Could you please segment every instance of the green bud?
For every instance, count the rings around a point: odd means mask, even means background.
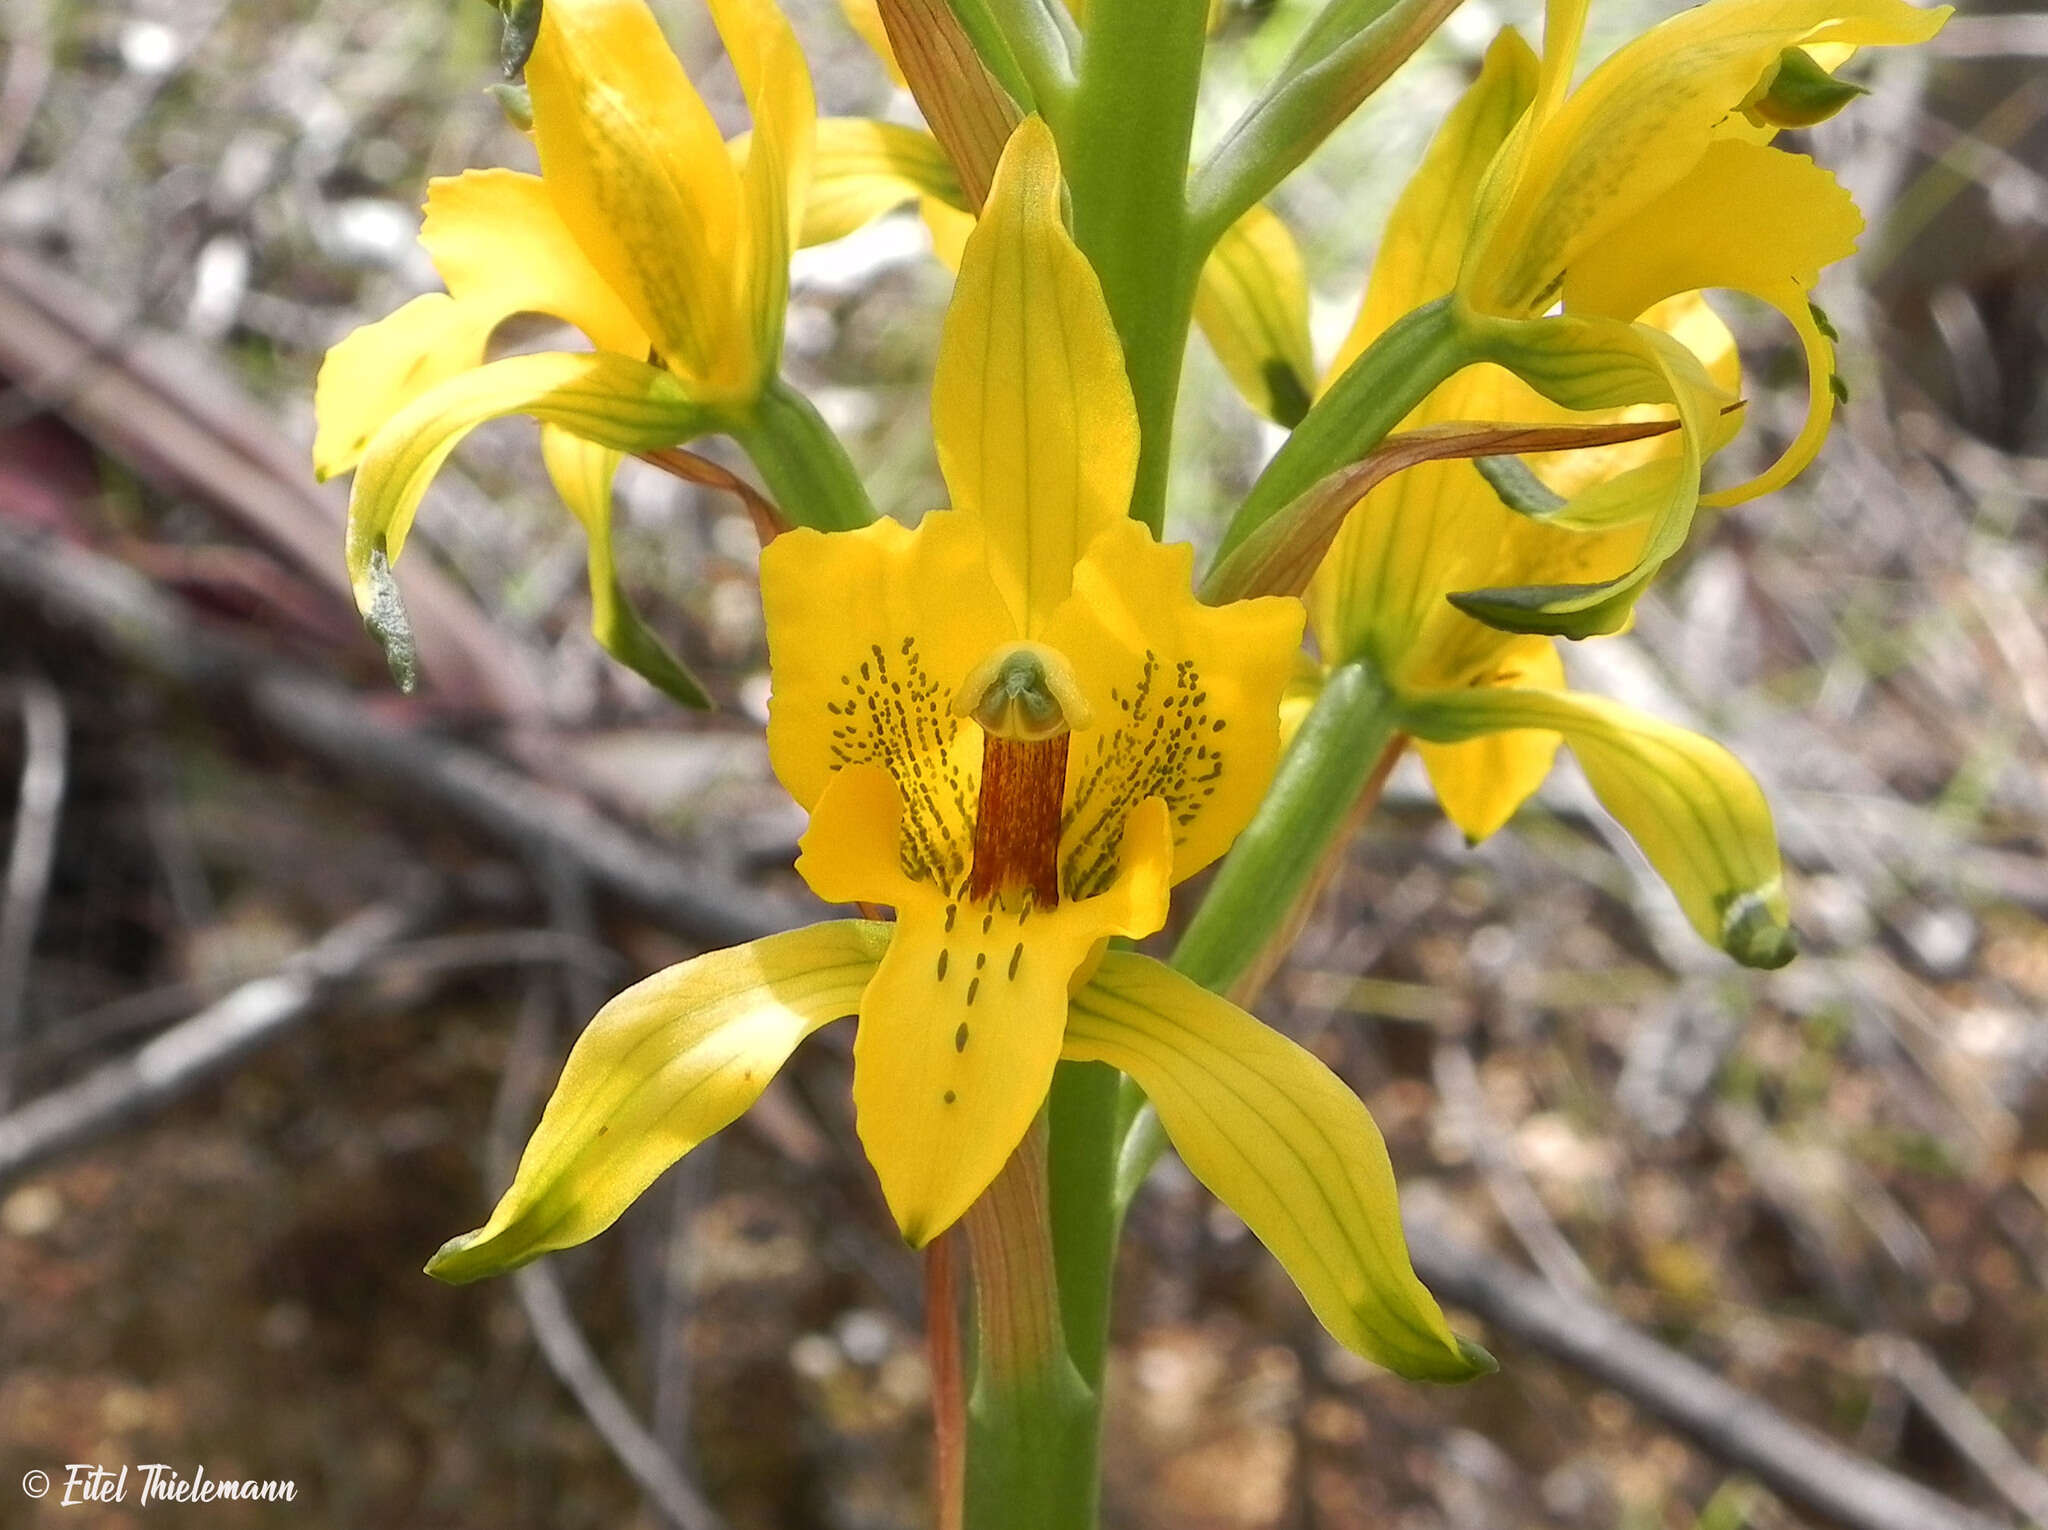
[[[521,133],[531,133],[533,125],[533,109],[530,91],[524,84],[502,82],[488,86],[488,92],[500,107],[508,123]]]
[[[1868,93],[1863,87],[1839,80],[1822,67],[1802,48],[1787,48],[1742,106],[1743,113],[1756,125],[1783,128],[1807,128],[1833,117],[1857,97]]]
[[[364,578],[370,596],[362,611],[365,627],[383,651],[394,680],[402,694],[415,692],[419,679],[419,663],[417,643],[381,537],[372,551]]]

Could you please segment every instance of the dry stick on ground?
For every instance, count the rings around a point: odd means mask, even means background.
[[[214,703],[255,716],[262,725],[330,767],[449,817],[527,854],[554,849],[601,890],[650,918],[707,945],[730,945],[805,921],[810,909],[727,881],[601,814],[579,796],[543,784],[493,756],[394,722],[337,685],[277,663],[202,628],[181,606],[116,561],[0,521],[0,602],[41,611],[59,628],[79,628],[128,662],[199,691]]]
[[[65,788],[67,726],[61,696],[47,681],[30,676],[17,684],[23,750],[11,843],[0,895],[0,1110],[4,1110],[12,1094],[13,1074],[9,1061],[20,1033],[30,960],[50,881]]]
[[[338,983],[354,976],[429,918],[434,900],[421,892],[370,908],[348,920],[274,974],[246,983],[218,1002],[135,1051],[0,1118],[0,1187],[73,1147],[163,1107],[235,1065],[255,1049],[275,1039],[317,1012],[322,999]]]
[[[527,1266],[512,1276],[513,1287],[548,1368],[569,1392],[630,1477],[676,1530],[725,1530],[725,1522],[649,1432],[612,1381],[574,1317],[553,1266],[544,1262]],[[488,1189],[495,1192],[511,1182],[535,1096],[543,1086],[552,1060],[555,1010],[561,1001],[550,983],[531,987],[510,1041],[490,1119],[485,1155]],[[583,879],[557,856],[542,857],[553,910],[560,918],[566,902],[580,901]],[[577,899],[563,899],[559,893],[567,885],[577,885]]]
[[[338,554],[347,501],[337,488],[313,485],[309,459],[271,424],[268,412],[194,349],[137,325],[68,276],[16,249],[0,249],[0,374],[14,381],[24,401],[11,391],[0,396],[60,415],[83,435],[152,482],[171,491],[196,493],[352,607]],[[456,701],[519,716],[539,709],[539,684],[505,638],[451,582],[423,563],[405,576],[409,616],[432,662],[428,682]]]
[[[1598,1299],[1597,1281],[1552,1218],[1515,1157],[1513,1146],[1493,1119],[1472,1057],[1464,1042],[1445,1039],[1434,1049],[1432,1072],[1444,1109],[1461,1119],[1467,1139],[1496,1206],[1527,1253],[1553,1286],[1581,1297]]]
[[[702,939],[708,903],[714,907],[721,942],[752,938],[787,926],[801,916],[759,917],[768,900],[710,887],[673,863],[664,847],[600,817],[582,804],[476,752],[406,733],[323,681],[284,682],[278,671],[217,640],[204,640],[179,608],[110,560],[0,525],[0,596],[37,606],[128,661],[246,707],[292,743],[337,766],[407,782],[465,823],[522,851],[553,845],[591,881],[657,922]],[[1410,1232],[1417,1271],[1451,1304],[1464,1307],[1525,1344],[1583,1372],[1655,1413],[1706,1451],[1755,1475],[1783,1497],[1859,1530],[1995,1530],[1995,1523],[1842,1448],[1647,1337],[1604,1308],[1569,1297],[1418,1219]]]
[[[1600,1381],[1646,1409],[1715,1457],[1749,1472],[1791,1504],[1858,1530],[1998,1530],[1997,1523],[1845,1450],[1713,1373],[1660,1345],[1602,1306],[1573,1297],[1459,1241],[1434,1220],[1411,1210],[1406,1223],[1416,1271],[1445,1304],[1469,1310],[1511,1337]]]
[[[1886,1371],[1945,1436],[2014,1508],[2035,1525],[2048,1526],[2048,1476],[2033,1466],[1994,1425],[1923,1347],[1908,1339],[1889,1336],[1879,1341],[1879,1352]]]

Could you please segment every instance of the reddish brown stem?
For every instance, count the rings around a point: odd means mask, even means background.
[[[964,1519],[966,1440],[966,1397],[959,1313],[956,1233],[946,1232],[927,1246],[924,1255],[927,1352],[934,1418],[933,1495],[937,1530],[962,1530]]]

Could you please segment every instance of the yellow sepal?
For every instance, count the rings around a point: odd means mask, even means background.
[[[671,1164],[747,1110],[801,1040],[828,1022],[853,1013],[881,958],[889,933],[885,926],[843,920],[819,924],[695,958],[643,980],[608,1002],[578,1038],[510,1186],[483,1227],[446,1243],[425,1268],[431,1276],[459,1284],[510,1271],[549,1251],[581,1243],[603,1231]]]
[[[1062,183],[1053,135],[1040,119],[1028,118],[1017,128],[1002,156],[982,217],[967,241],[956,292],[945,321],[932,400],[934,439],[954,509],[979,519],[990,541],[992,576],[1023,637],[1031,637],[1068,592],[1075,564],[1098,532],[1126,515],[1138,456],[1137,421],[1122,354],[1096,275],[1067,232],[1061,217]]]
[[[1189,1170],[1244,1221],[1286,1269],[1325,1328],[1345,1347],[1408,1377],[1460,1382],[1494,1369],[1490,1356],[1457,1338],[1408,1261],[1394,1178],[1382,1138],[1361,1101],[1315,1057],[1229,1002],[1146,957],[1110,951],[1070,1006],[1064,1051],[1066,1058],[1110,1064],[1136,1079]]]

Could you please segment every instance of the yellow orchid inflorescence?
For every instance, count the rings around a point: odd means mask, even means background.
[[[1476,842],[1503,827],[1567,745],[1701,935],[1747,966],[1776,967],[1795,951],[1784,872],[1764,793],[1719,743],[1567,684],[1557,640],[1619,632],[1704,505],[1729,506],[1786,484],[1822,447],[1840,384],[1816,281],[1854,248],[1862,218],[1829,173],[1773,137],[1832,115],[1861,92],[1835,75],[1858,48],[1925,41],[1948,14],[1891,0],[1708,0],[1628,42],[1574,83],[1587,0],[1549,0],[1541,54],[1504,29],[1388,218],[1354,326],[1327,370],[1315,368],[1306,265],[1271,193],[1447,16],[1452,0],[1325,0],[1257,99],[1200,164],[1191,151],[1210,0],[845,0],[845,12],[931,126],[819,116],[797,37],[772,0],[707,0],[746,99],[751,128],[726,142],[643,0],[502,0],[541,173],[477,169],[430,185],[422,238],[445,285],[338,343],[319,375],[315,471],[353,474],[345,559],[363,616],[408,684],[415,664],[393,566],[433,477],[469,430],[509,413],[537,418],[549,476],[588,535],[593,630],[609,652],[688,705],[710,699],[627,600],[611,545],[614,477],[626,454],[735,486],[682,447],[724,434],[755,464],[772,770],[808,818],[794,870],[822,902],[858,911],[685,960],[619,993],[583,1030],[503,1198],[427,1267],[451,1283],[498,1274],[600,1234],[668,1167],[749,1109],[806,1036],[852,1017],[854,1129],[898,1232],[939,1259],[957,1225],[974,1251],[981,1368],[968,1430],[975,1467],[939,1489],[943,1527],[1091,1525],[1111,1277],[1120,1218],[1164,1144],[1264,1242],[1339,1343],[1413,1378],[1469,1380],[1493,1362],[1452,1330],[1410,1263],[1388,1153],[1364,1105],[1321,1061],[1244,1009],[1397,755],[1413,743],[1449,816]],[[932,440],[950,504],[904,520],[879,517],[836,434],[780,373],[792,251],[845,235],[913,201],[956,279],[932,379]],[[1159,540],[1180,363],[1198,327],[1249,405],[1285,431],[1198,581],[1193,548]],[[1747,422],[1734,339],[1702,294],[1747,293],[1789,321],[1809,371],[1804,423],[1762,471],[1728,488],[1704,486]],[[590,347],[490,358],[495,331],[515,313],[550,315]],[[1169,965],[1133,947],[1167,928],[1174,888],[1214,867]]]
[[[1094,275],[1060,223],[1058,155],[1043,124],[1029,118],[1013,138],[963,260],[934,386],[934,430],[953,508],[845,533],[793,530],[767,547],[761,571],[774,683],[768,739],[777,776],[812,816],[796,868],[825,901],[891,906],[893,924],[830,922],[682,964],[621,995],[585,1030],[511,1187],[488,1224],[439,1253],[429,1271],[456,1281],[497,1273],[601,1231],[674,1158],[739,1114],[810,1030],[857,1011],[853,1092],[861,1141],[906,1241],[920,1247],[953,1224],[994,1180],[1040,1111],[1060,1057],[1112,1063],[1141,1081],[1188,1164],[1276,1250],[1333,1332],[1363,1352],[1421,1375],[1464,1376],[1474,1367],[1405,1263],[1365,1258],[1367,1280],[1332,1278],[1328,1249],[1399,1246],[1391,1173],[1370,1118],[1314,1057],[1147,957],[1104,953],[1109,937],[1149,935],[1165,922],[1170,887],[1219,857],[1257,805],[1278,751],[1278,704],[1301,637],[1301,606],[1271,597],[1209,608],[1192,594],[1192,549],[1159,544],[1126,515],[1137,433],[1119,346]],[[1314,1198],[1292,1194],[1320,1159],[1336,1177]]]

